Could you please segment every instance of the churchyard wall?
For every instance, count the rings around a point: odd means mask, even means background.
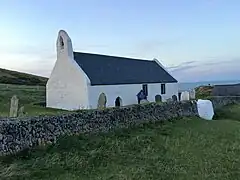
[[[13,154],[22,150],[43,144],[50,144],[55,143],[60,136],[67,135],[102,132],[107,132],[113,129],[120,128],[126,128],[147,122],[164,121],[181,118],[187,116],[198,116],[196,101],[184,101],[180,102],[151,103],[142,105],[136,105],[129,107],[113,108],[109,108],[102,110],[82,110],[78,112],[64,115],[48,116],[9,118],[0,119],[0,151],[1,155],[6,155]],[[228,104],[240,102],[240,97],[212,97],[212,101],[215,108],[218,108]]]

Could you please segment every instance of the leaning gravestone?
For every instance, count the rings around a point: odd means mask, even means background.
[[[106,96],[104,93],[101,93],[98,100],[98,108],[101,109],[106,107],[106,101],[107,103]]]
[[[18,113],[18,102],[19,100],[15,94],[11,99],[10,110],[10,117],[17,117]]]
[[[18,116],[23,116],[24,114],[24,106],[21,106],[18,111]]]
[[[172,99],[174,102],[177,102],[177,97],[178,96],[174,95],[173,94]]]
[[[161,95],[157,94],[155,97],[155,102],[158,103],[162,102],[162,98]]]

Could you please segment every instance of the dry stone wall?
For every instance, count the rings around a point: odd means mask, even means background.
[[[185,102],[152,103],[141,105],[137,105],[126,107],[112,108],[101,110],[84,110],[71,114],[51,116],[42,116],[23,118],[24,117],[14,118],[0,119],[0,154],[3,155],[13,154],[27,148],[42,144],[55,143],[58,137],[62,135],[68,135],[86,133],[107,132],[112,129],[125,127],[124,128],[151,121],[165,121],[186,116],[198,116],[196,101],[187,101]],[[222,99],[216,98],[212,100],[215,107],[221,106],[230,103],[240,102],[240,98],[236,98],[231,100],[227,98]]]

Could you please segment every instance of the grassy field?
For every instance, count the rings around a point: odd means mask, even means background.
[[[224,115],[224,119],[220,119],[212,121],[208,121],[196,118],[186,118],[172,122],[152,124],[146,124],[142,126],[103,134],[63,137],[58,141],[56,145],[24,152],[20,155],[14,157],[0,158],[1,167],[0,174],[1,179],[38,179],[61,180],[73,180],[78,179],[83,180],[88,179],[95,180],[100,179],[105,180],[112,179],[151,180],[161,179],[190,180],[195,179],[200,180],[205,179],[214,180],[239,179],[240,173],[240,106],[236,106],[228,107]],[[229,116],[229,108],[234,113]]]
[[[83,180],[101,180],[115,179],[128,180],[154,180],[158,179],[175,180],[203,180],[239,179],[240,173],[240,105],[233,106],[229,106],[217,112],[216,120],[208,121],[197,118],[186,118],[171,122],[151,124],[147,124],[129,129],[124,129],[104,134],[84,135],[60,138],[55,145],[41,147],[23,152],[15,156],[3,157],[0,158],[0,180],[23,179],[72,180],[78,179]],[[19,97],[21,105],[25,106],[26,111],[29,115],[62,113],[62,111],[41,107],[33,104],[45,101],[45,87],[6,85],[2,84],[0,87],[0,116],[8,116],[10,98],[15,94]]]
[[[38,76],[25,73],[9,70],[0,68],[0,83],[6,84],[10,84],[27,85],[40,85],[45,86],[47,81],[47,78]]]
[[[16,94],[19,99],[19,107],[23,105],[24,105],[27,115],[31,115],[50,114],[54,114],[64,112],[62,111],[49,108],[45,108],[41,106],[33,104],[45,102],[45,87],[43,86],[34,86],[18,85],[0,84],[0,117],[5,117],[9,115],[10,105],[10,101],[12,96]]]

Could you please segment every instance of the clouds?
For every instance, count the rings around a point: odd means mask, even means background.
[[[199,62],[201,61],[196,61],[186,62],[181,64],[177,66],[170,67],[168,68],[172,75],[180,81],[187,81],[185,82],[191,81],[189,82],[196,81],[205,81],[226,80],[236,80],[240,79],[239,75],[240,73],[240,58],[233,58],[229,60],[222,60],[213,58],[213,59],[207,61]]]
[[[232,80],[239,79],[240,69],[240,57],[233,58],[229,57],[227,58],[208,58],[204,60],[200,61],[190,61],[184,62],[180,64],[173,63],[174,65],[167,67],[168,71],[177,79],[181,82],[205,81],[207,80],[211,81],[220,80]],[[9,46],[1,47],[0,45],[0,67],[3,68],[25,72],[43,76],[48,77],[50,74],[56,60],[56,53],[53,47],[26,45],[19,48],[15,47],[7,47]],[[148,51],[154,53],[159,48],[166,45],[166,43],[158,41],[149,41],[139,45],[137,49],[139,50],[139,57],[145,52]],[[162,64],[161,59],[159,58]],[[169,41],[169,45],[171,44]]]

